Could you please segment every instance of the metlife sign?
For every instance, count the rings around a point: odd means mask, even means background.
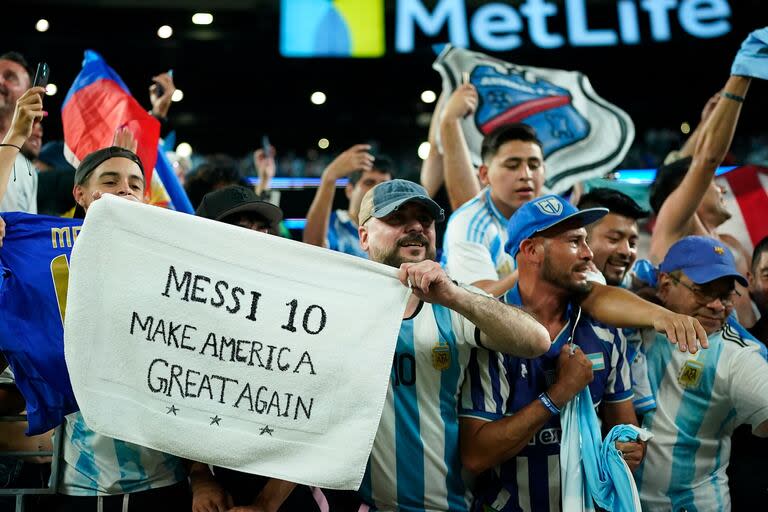
[[[606,47],[671,41],[673,35],[681,32],[692,39],[708,39],[724,36],[731,31],[731,7],[728,0],[615,0],[615,15],[605,16],[606,7],[611,8],[611,2],[599,2],[601,16],[599,20],[590,19],[591,3],[587,0],[565,0],[557,3],[545,0],[526,0],[515,5],[499,2],[471,2],[471,11],[464,0],[396,0],[394,18],[394,51],[409,54],[424,44],[449,42],[457,47],[473,47],[492,52],[510,51],[527,44],[544,49],[554,49],[564,47]],[[384,32],[384,0],[281,0],[281,54],[288,57],[379,57],[385,53]],[[369,34],[379,34],[372,41]]]
[[[601,46],[634,45],[643,43],[640,27],[642,17],[646,18],[650,28],[650,39],[659,42],[671,40],[672,23],[678,23],[687,34],[695,38],[713,38],[725,35],[732,29],[729,20],[731,10],[727,0],[616,0],[618,25],[612,28],[591,28],[587,0],[565,0],[563,10],[557,4],[543,0],[526,0],[517,8],[506,3],[489,2],[478,8],[469,19],[464,0],[440,0],[430,12],[420,0],[398,0],[396,12],[396,34],[395,49],[402,53],[412,53],[417,30],[428,36],[439,34],[447,25],[450,42],[456,47],[468,47],[471,42],[488,51],[508,51],[520,47],[527,37],[535,46],[547,49],[559,48],[566,45],[587,47]],[[565,35],[549,29],[549,21],[564,16],[566,29]]]

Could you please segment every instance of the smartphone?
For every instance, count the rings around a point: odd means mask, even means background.
[[[271,155],[271,144],[269,139],[267,135],[263,135],[261,143],[262,143],[262,149],[266,158],[269,158]]]
[[[159,97],[163,96],[165,91],[163,86],[158,82],[154,80],[155,90],[155,94]],[[173,69],[169,69],[168,74],[172,79],[173,77]]]
[[[48,85],[49,75],[49,68],[48,64],[44,62],[38,63],[36,72],[33,83],[33,87],[45,87]]]

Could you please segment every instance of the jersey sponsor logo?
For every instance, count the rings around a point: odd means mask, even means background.
[[[560,215],[563,210],[563,206],[560,201],[555,198],[549,198],[541,199],[534,202],[535,206],[544,214],[554,216]]]
[[[554,427],[550,428],[545,428],[536,433],[528,443],[529,446],[542,445],[554,445],[560,443],[562,430],[558,427]]]

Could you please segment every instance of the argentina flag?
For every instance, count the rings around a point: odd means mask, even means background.
[[[446,45],[432,66],[442,75],[444,95],[449,95],[461,84],[463,73],[468,74],[470,83],[478,90],[479,104],[474,116],[463,119],[462,127],[474,164],[481,165],[480,150],[484,136],[504,124],[521,122],[533,127],[542,143],[546,164],[546,185],[552,193],[563,193],[576,183],[586,179],[602,176],[611,171],[622,161],[633,141],[635,132],[631,118],[622,110],[599,97],[595,92],[586,76],[581,72],[523,66],[499,60],[484,54]]]

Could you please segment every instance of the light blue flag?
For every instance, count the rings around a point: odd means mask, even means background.
[[[603,442],[601,435],[601,431],[588,386],[569,402],[565,406],[562,413],[561,472],[563,511],[594,511],[594,504],[606,510],[617,512],[642,512],[638,492],[631,472],[615,445],[616,441],[626,442],[639,440],[646,441],[652,438],[652,434],[644,429],[630,425],[618,425],[612,428]]]

